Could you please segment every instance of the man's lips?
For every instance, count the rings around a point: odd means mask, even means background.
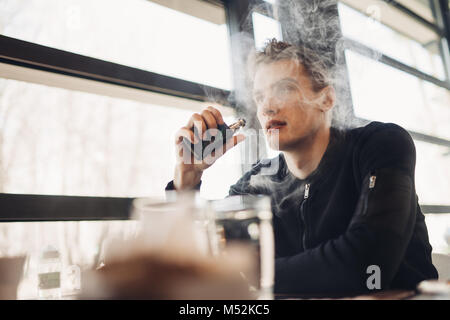
[[[286,122],[278,120],[270,120],[266,125],[266,129],[267,131],[279,129],[286,125]]]

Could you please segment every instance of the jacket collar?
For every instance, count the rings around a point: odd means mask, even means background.
[[[307,183],[316,184],[321,181],[325,179],[329,174],[331,170],[338,166],[341,150],[343,146],[346,132],[333,127],[330,127],[330,137],[328,145],[326,150],[317,168],[305,179],[300,179],[295,177],[289,170],[283,153],[279,154],[280,168],[277,178],[281,180],[297,180],[302,183]]]

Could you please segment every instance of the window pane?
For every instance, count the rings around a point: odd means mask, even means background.
[[[450,149],[445,147],[420,141],[415,141],[416,151],[416,174],[415,178],[416,182],[416,188],[420,203],[424,204],[443,205],[450,205],[450,199],[449,195],[450,185]]]
[[[0,79],[0,90],[1,166],[0,186],[3,193],[20,193],[133,197],[138,196],[163,195],[166,184],[172,179],[175,162],[173,142],[175,132],[184,125],[194,111],[151,104],[29,83],[20,81]],[[202,196],[206,198],[222,197],[228,194],[229,186],[237,181],[241,174],[239,158],[239,147],[223,156],[215,165],[208,169],[203,178]],[[208,104],[198,103],[197,111]],[[224,121],[231,122],[233,117],[227,116]],[[222,109],[232,114],[230,110]]]
[[[425,214],[425,219],[428,230],[429,237],[430,243],[433,249],[433,253],[437,253],[450,255],[450,214]]]
[[[278,40],[282,40],[282,36],[280,23],[276,20],[259,13],[253,11],[252,16],[253,26],[254,30],[255,46],[258,49],[262,49],[267,41],[275,37]]]
[[[396,1],[409,9],[418,15],[422,17],[430,22],[435,23],[435,21],[429,0],[396,0]]]
[[[231,72],[228,42],[228,35],[225,19],[224,9],[210,3],[197,0],[178,0],[170,1],[171,6],[180,10],[175,10],[147,0],[33,0],[0,0],[0,34],[76,53],[208,85],[231,90]]]
[[[440,55],[439,46],[440,38],[435,32],[397,10],[391,7],[386,3],[382,1],[368,1],[356,2],[350,1],[358,11],[339,2],[339,12],[341,20],[341,25],[344,36],[357,41],[410,66],[443,80],[445,79],[445,74],[442,59]]]
[[[450,140],[450,92],[426,81],[421,80],[411,75],[348,50],[346,56],[350,79],[355,115],[362,118],[387,122],[394,122],[410,130]]]

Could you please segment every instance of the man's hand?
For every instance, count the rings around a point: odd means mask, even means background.
[[[201,161],[194,158],[187,148],[183,146],[183,138],[194,144],[199,143],[200,139],[205,139],[207,135],[207,130],[212,129],[216,134],[221,132],[217,130],[219,124],[224,124],[221,113],[213,107],[209,106],[200,113],[194,113],[188,121],[187,125],[178,130],[175,137],[176,157],[177,158],[174,176],[174,186],[176,190],[185,190],[192,189],[200,182],[203,171],[209,167],[219,158],[230,149],[246,138],[241,134],[236,135],[227,141],[223,148],[223,152],[214,152],[206,157]],[[201,133],[201,138],[194,134],[194,127],[197,132]]]

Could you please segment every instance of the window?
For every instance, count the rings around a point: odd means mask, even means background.
[[[430,213],[425,216],[425,220],[427,225],[429,236],[430,242],[433,248],[433,253],[450,254],[450,214],[434,214]]]
[[[409,9],[416,14],[422,17],[428,21],[432,23],[436,22],[430,5],[430,2],[426,0],[397,0],[398,3],[404,6]]]
[[[273,38],[280,40],[282,40],[281,29],[279,22],[274,19],[262,14],[253,11],[252,17],[254,32],[255,41],[255,45],[256,49],[262,49],[267,41]]]
[[[439,87],[429,82],[422,80],[402,71],[365,57],[351,51],[347,50],[346,57],[350,80],[355,115],[361,118],[389,122],[394,122],[410,130],[447,139],[450,139],[450,94],[449,90]]]
[[[414,141],[416,148],[416,174],[415,178],[416,184],[416,189],[420,203],[434,205],[450,205],[450,200],[448,196],[449,185],[450,181],[449,150],[448,148],[416,140]]]
[[[440,53],[439,45],[440,37],[432,30],[422,25],[413,19],[402,14],[382,1],[370,1],[370,5],[361,5],[364,1],[358,2],[358,7],[362,12],[356,10],[341,3],[339,5],[339,12],[341,19],[342,32],[344,36],[357,41],[401,62],[440,79],[444,81],[445,77],[444,67]],[[352,1],[347,1],[350,3],[357,3]]]
[[[6,63],[0,63],[0,111],[2,118],[1,188],[3,192],[16,193],[126,197],[164,195],[164,185],[173,178],[174,160],[173,136],[177,129],[185,124],[192,113],[212,104],[224,111],[226,123],[235,120],[233,109],[215,102],[214,90],[219,90],[225,99],[232,87],[229,39],[224,6],[219,2],[196,0],[154,1],[140,0],[128,0],[125,8],[122,0],[70,0],[63,2],[55,0],[20,1],[0,0],[0,37],[7,45],[18,46],[12,54],[8,52]],[[203,177],[202,195],[207,198],[220,198],[227,195],[229,186],[237,181],[241,174],[240,149],[236,148],[218,161]],[[29,50],[33,52],[27,60],[15,59],[14,54]],[[101,70],[113,70],[106,78]],[[49,61],[33,61],[37,58],[46,57]],[[25,45],[12,39],[28,41]],[[68,75],[65,64],[71,65]],[[98,81],[84,80],[87,71],[88,78]]]
[[[224,9],[216,5],[198,0],[155,1],[139,0],[127,0],[125,9],[123,0],[5,0],[0,0],[0,33],[7,36],[51,47],[166,75],[229,90],[232,88],[229,50],[228,31],[226,26]]]
[[[172,107],[157,105],[158,94],[149,98],[156,103],[146,103],[13,80],[0,79],[0,111],[2,122],[2,148],[1,152],[2,192],[10,193],[76,195],[117,197],[164,196],[164,185],[173,178],[173,170],[175,163],[173,137],[178,128],[184,126],[192,113],[206,107],[207,103],[197,103],[174,98],[167,102]],[[239,148],[228,153],[205,174],[203,191],[205,197],[222,197],[227,195],[229,185],[235,183],[240,176]],[[232,122],[234,118],[232,111],[224,108],[225,121]],[[191,107],[187,109],[173,107],[184,105]]]

